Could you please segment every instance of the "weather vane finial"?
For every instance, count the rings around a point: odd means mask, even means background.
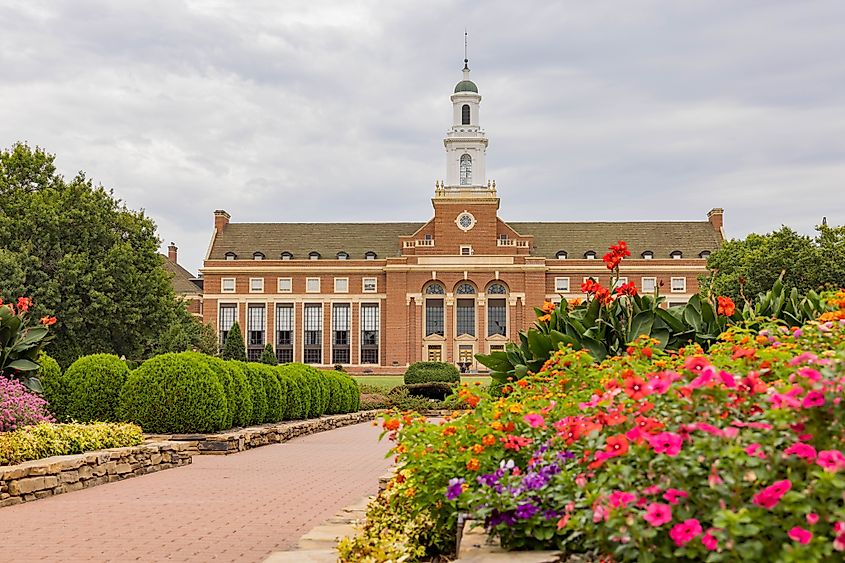
[[[468,52],[467,48],[468,40],[468,34],[466,28],[465,29],[465,60],[464,58],[465,65],[464,70],[469,70],[468,67]]]

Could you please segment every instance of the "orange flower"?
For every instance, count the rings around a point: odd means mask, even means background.
[[[480,468],[480,464],[479,460],[475,458],[471,458],[470,460],[466,462],[466,466],[469,471],[476,471]]]
[[[486,446],[490,446],[495,445],[496,441],[495,437],[491,434],[486,434],[482,439],[482,444]]]
[[[457,428],[453,426],[446,426],[442,431],[442,435],[445,436],[449,436],[453,435],[457,432]]]
[[[549,322],[551,318],[551,316],[550,314],[546,314],[539,317],[538,316],[538,321],[541,322]]]
[[[504,428],[502,423],[498,421],[495,421],[490,424],[490,426],[493,430],[500,431]]]
[[[735,312],[735,305],[730,297],[719,296],[717,299],[718,304],[717,307],[717,313],[728,317],[732,317]]]
[[[556,306],[555,303],[549,301],[545,301],[541,309],[545,313],[550,313],[555,310]]]
[[[17,307],[19,311],[23,313],[27,312],[32,303],[32,299],[25,297],[19,297],[17,301]]]
[[[400,426],[401,422],[397,419],[386,419],[383,424],[383,428],[386,430],[393,431],[397,430]]]
[[[46,326],[50,326],[55,324],[57,320],[56,317],[46,316],[40,319],[41,324]]]
[[[483,445],[479,444],[474,444],[471,449],[473,453],[478,455],[479,454],[483,453],[485,449]]]

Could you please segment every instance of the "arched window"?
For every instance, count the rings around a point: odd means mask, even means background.
[[[465,125],[469,125],[470,123],[470,107],[467,103],[462,106],[462,124]]]
[[[233,252],[228,252],[226,253],[225,254],[225,259],[231,261],[231,260],[235,260],[237,257],[237,255]]]
[[[309,259],[312,260],[319,260],[321,257],[320,253],[316,251],[313,251],[309,253]]]
[[[430,295],[444,295],[445,291],[444,287],[438,283],[430,283],[425,289],[425,294]]]
[[[647,250],[641,253],[642,259],[649,260],[653,259],[654,255],[653,251]]]
[[[592,250],[590,250],[584,253],[585,260],[586,259],[596,259],[596,252]]]
[[[347,252],[342,251],[337,253],[337,259],[340,260],[347,260],[349,256]]]
[[[464,282],[458,285],[455,290],[455,294],[460,295],[472,295],[476,294],[476,289],[472,284]]]
[[[286,251],[281,253],[281,259],[284,260],[292,260],[293,258],[293,254],[290,252]]]
[[[376,252],[372,251],[367,251],[365,254],[365,259],[368,260],[374,260],[378,257],[377,256]]]
[[[568,253],[564,250],[559,250],[555,255],[557,259],[567,259],[568,255]]]
[[[460,185],[471,185],[472,179],[472,160],[469,154],[463,154],[460,159]]]
[[[256,260],[263,260],[265,259],[265,255],[263,253],[259,252],[255,252],[253,255],[253,259]]]
[[[486,293],[489,295],[507,295],[507,288],[503,284],[499,283],[493,283],[488,286]]]
[[[682,251],[678,250],[677,250],[670,252],[670,257],[673,259],[680,259],[684,256],[683,255]]]
[[[699,257],[703,259],[706,259],[710,257],[711,253],[709,250],[704,250],[699,253]]]

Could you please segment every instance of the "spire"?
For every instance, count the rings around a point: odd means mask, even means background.
[[[463,71],[464,69],[465,76],[466,76],[470,69],[469,70],[468,63],[468,34],[466,28],[465,29],[465,56],[464,61],[465,65]]]

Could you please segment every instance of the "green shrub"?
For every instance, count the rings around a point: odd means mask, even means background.
[[[250,385],[248,373],[246,368],[242,363],[234,361],[225,362],[229,369],[232,376],[233,392],[235,400],[235,409],[233,421],[233,425],[240,427],[244,427],[249,426],[252,420],[253,408],[253,391]]]
[[[404,382],[406,385],[411,384],[437,382],[456,383],[460,383],[460,374],[456,366],[452,364],[444,362],[418,362],[409,366],[404,376]]]
[[[424,383],[405,385],[394,387],[387,395],[392,396],[400,392],[400,390],[406,390],[408,394],[414,397],[420,397],[442,401],[454,392],[454,388],[450,384],[441,382],[433,382],[429,383]]]
[[[258,372],[261,376],[267,402],[267,407],[265,415],[262,422],[267,423],[277,422],[283,419],[285,406],[283,400],[281,386],[277,376],[276,371],[273,367],[262,363],[252,362],[248,364],[250,369]]]
[[[249,425],[255,425],[262,424],[267,414],[268,404],[267,396],[264,383],[264,377],[260,370],[256,369],[254,364],[248,364],[244,362],[236,362],[242,367],[247,377],[248,383],[252,391],[252,397],[253,407]]]
[[[63,420],[67,396],[66,389],[64,384],[62,371],[58,363],[51,357],[42,351],[38,356],[37,363],[41,366],[36,375],[42,385],[44,398],[48,403],[48,408],[58,420]]]
[[[203,363],[215,373],[223,386],[227,401],[227,414],[223,422],[223,428],[231,428],[233,424],[235,412],[237,410],[236,401],[232,370],[226,362],[218,358],[195,352],[187,352],[190,356]]]
[[[290,395],[292,396],[288,399],[289,419],[300,419],[319,416],[318,412],[327,398],[328,392],[328,384],[322,381],[320,372],[311,366],[300,363],[290,363],[278,367],[279,372],[287,378],[291,386]],[[324,397],[323,389],[326,389],[326,399]]]
[[[0,433],[0,465],[10,465],[57,455],[68,455],[109,448],[133,446],[141,444],[144,438],[141,429],[135,424],[94,422],[86,424],[64,424],[44,423],[19,429],[11,432]]]
[[[325,414],[337,414],[342,412],[348,401],[346,390],[341,379],[341,374],[336,371],[327,371],[321,371],[321,377],[327,382],[329,394],[328,392],[329,399]]]
[[[296,373],[300,364],[285,364],[277,367],[276,372],[278,375],[282,389],[284,408],[283,420],[292,420],[304,418],[305,414],[304,394],[300,384],[298,375]]]
[[[317,369],[310,366],[306,366],[306,380],[312,392],[312,399],[309,411],[309,418],[316,418],[322,415],[325,411],[327,407],[329,398],[329,393],[328,384]]]
[[[261,355],[260,359],[260,363],[268,365],[275,366],[279,363],[275,354],[272,344],[267,343],[264,348]]]
[[[383,409],[389,408],[392,404],[386,395],[378,393],[360,394],[360,405],[358,410],[364,411],[368,410]]]
[[[98,421],[115,421],[121,390],[130,372],[125,363],[117,355],[103,354],[96,354],[79,358],[69,366],[61,379],[66,390],[66,402],[64,406],[64,415],[67,419],[81,422]]]
[[[225,360],[246,361],[246,355],[244,339],[239,323],[236,321],[231,327],[226,336],[221,356]]]
[[[117,414],[121,419],[137,423],[147,432],[159,433],[210,432],[222,429],[228,413],[225,390],[217,375],[203,362],[197,359],[190,353],[169,353],[154,357],[130,374],[120,395],[120,405]]]

